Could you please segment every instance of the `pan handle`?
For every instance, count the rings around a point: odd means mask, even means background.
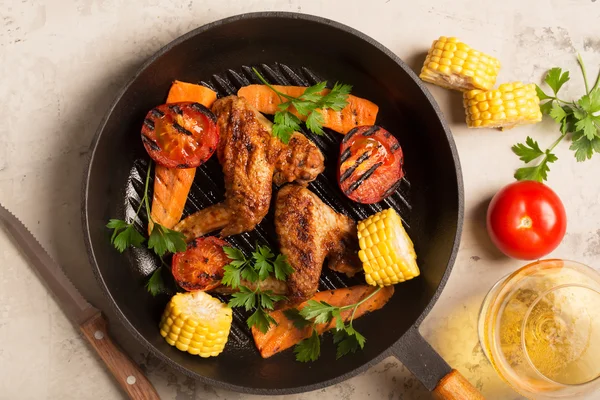
[[[392,352],[424,385],[428,390],[433,391],[434,397],[439,400],[484,400],[483,395],[472,385],[468,381],[462,374],[456,370],[451,368],[446,362],[427,342],[418,331],[418,327],[411,327],[392,348]]]

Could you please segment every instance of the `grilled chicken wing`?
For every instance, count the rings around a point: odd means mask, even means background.
[[[295,132],[287,145],[271,135],[272,123],[242,98],[230,96],[215,101],[212,110],[217,117],[217,122],[220,132],[220,139],[217,150],[217,155],[223,169],[226,190],[225,201],[202,210],[181,221],[174,229],[184,233],[188,241],[221,228],[221,238],[252,230],[267,214],[271,200],[272,184],[281,185],[287,182],[296,182],[305,184],[315,179],[324,169],[324,157],[315,144],[301,134]]]
[[[275,214],[275,227],[279,240],[281,253],[285,255],[289,263],[295,270],[288,278],[288,298],[290,303],[297,304],[313,296],[317,290],[323,264],[327,257],[329,268],[351,276],[362,268],[358,256],[358,242],[356,224],[353,220],[346,216],[338,213],[322,202],[316,195],[306,188],[296,185],[287,185],[280,190],[277,196]]]

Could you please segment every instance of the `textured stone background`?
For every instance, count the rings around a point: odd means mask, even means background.
[[[489,2],[465,0],[413,2],[395,0],[345,1],[256,0],[207,1],[149,0],[4,0],[0,9],[0,92],[0,202],[18,214],[73,278],[77,272],[76,286],[96,305],[107,307],[93,278],[84,249],[80,221],[80,190],[85,158],[97,124],[117,92],[146,58],[178,36],[207,22],[240,13],[265,10],[293,11],[324,16],[351,26],[377,39],[418,70],[431,40],[441,35],[456,35],[474,47],[495,55],[504,63],[499,81],[518,80],[539,82],[546,70],[557,65],[570,69],[574,78],[564,96],[581,93],[583,88],[574,55],[581,51],[593,76],[600,62],[600,4],[592,0],[540,0]],[[423,334],[448,361],[481,389],[488,399],[515,399],[520,398],[497,378],[478,346],[475,321],[484,294],[498,279],[523,264],[500,256],[486,237],[484,225],[485,206],[493,194],[509,181],[519,162],[509,147],[531,134],[545,146],[553,141],[557,131],[551,121],[510,131],[468,131],[464,125],[460,94],[429,86],[452,127],[461,158],[466,190],[466,218],[460,254],[445,291],[421,328]],[[68,321],[4,233],[0,233],[0,399],[115,399],[124,398],[99,361]],[[549,183],[565,202],[569,220],[568,236],[552,256],[580,260],[599,268],[600,240],[600,157],[578,165],[565,142],[556,149],[560,160],[552,168]],[[286,400],[327,399],[427,399],[431,396],[397,360],[390,358],[351,380],[317,392],[277,398]],[[149,355],[111,318],[114,336],[143,367],[163,398],[180,400],[203,399],[259,399],[206,386],[170,370]]]

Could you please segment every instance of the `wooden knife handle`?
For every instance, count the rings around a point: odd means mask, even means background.
[[[453,370],[440,380],[433,392],[435,399],[442,400],[484,400],[483,395],[459,372],[453,369]]]
[[[101,313],[98,313],[92,317],[81,325],[80,328],[86,338],[104,362],[112,374],[129,397],[130,399],[139,400],[161,400],[155,389],[132,359],[127,356],[111,339],[108,334],[107,325],[107,321]]]

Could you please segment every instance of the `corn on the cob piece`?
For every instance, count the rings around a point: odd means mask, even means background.
[[[179,350],[204,357],[216,356],[222,352],[227,341],[232,321],[232,312],[231,308],[217,299],[204,292],[197,291],[176,294],[167,305],[160,322],[160,333],[170,345],[177,347]]]
[[[382,211],[358,223],[359,251],[359,257],[363,264],[367,284],[373,285],[387,286],[408,280],[418,276],[420,272],[416,262],[416,256],[412,241],[404,229],[399,215],[392,208]]]
[[[462,91],[476,89],[490,90],[494,85],[500,68],[500,62],[495,58],[475,50],[453,37],[448,38],[443,36],[434,41],[426,57],[420,76],[422,80],[450,89]]]
[[[466,112],[466,118],[468,127],[473,128],[482,128],[487,127],[508,129],[518,125],[528,124],[540,122],[542,118],[542,114],[539,106],[540,100],[537,95],[534,83],[525,85],[521,82],[513,82],[509,83],[501,84],[498,89],[486,91],[476,90],[467,91],[463,95],[463,102]]]

